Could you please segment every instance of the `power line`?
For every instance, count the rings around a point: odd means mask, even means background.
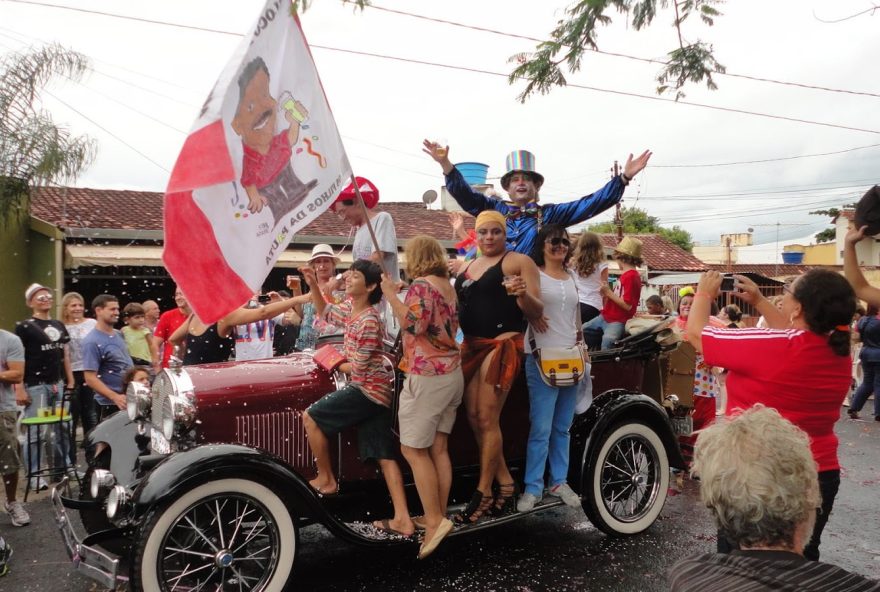
[[[366,7],[382,11],[453,26],[508,37],[526,40],[537,43],[543,43],[548,40],[498,30],[479,26],[470,25],[454,21],[421,15],[404,11],[382,7],[371,4]],[[822,91],[880,98],[880,94],[862,91],[853,91],[779,80],[748,75],[713,70],[713,74],[735,78],[740,78],[755,81]],[[586,48],[587,50],[598,54],[655,64],[667,65],[667,62],[660,60],[635,56],[591,48]],[[876,6],[867,12],[880,8]]]
[[[809,154],[786,157],[782,157],[745,161],[741,161],[718,163],[695,164],[675,165],[651,165],[652,168],[691,168],[732,166],[737,165],[766,163],[792,160],[815,157],[835,155],[871,148],[880,147],[880,144],[870,144],[872,145],[861,146],[830,152]]]
[[[129,20],[146,23],[162,25],[186,29],[219,34],[239,36],[244,36],[240,33],[213,29],[164,21],[161,21],[126,15],[114,14],[95,10],[91,10],[62,5],[51,4],[26,0],[4,0],[9,2],[61,9],[104,16]]]
[[[170,174],[170,172],[163,166],[112,132],[70,105],[46,89],[41,90],[66,107],[109,135],[133,151],[165,172]]]
[[[725,112],[734,113],[805,124],[875,134],[880,134],[880,131],[869,129],[778,115],[757,112],[734,108],[711,105],[682,100],[677,101],[673,99],[578,84],[568,82],[567,87],[661,102],[669,104],[690,106]],[[508,78],[508,74],[469,67],[413,59],[348,49],[338,48],[320,45],[310,44],[310,47],[320,49],[415,64]]]
[[[660,97],[570,83],[568,87],[630,97],[696,107],[714,110],[793,122],[874,134],[880,134],[880,131],[829,123],[750,111],[741,109],[711,105],[689,101],[671,99]],[[509,74],[479,69],[386,55],[319,45],[310,45],[310,47],[332,51],[429,66],[483,74],[508,78]],[[12,2],[92,13],[110,17],[126,19],[149,23],[214,33],[239,36],[243,34],[233,32],[142,18],[76,8],[60,5],[48,4],[26,0],[5,0]]]

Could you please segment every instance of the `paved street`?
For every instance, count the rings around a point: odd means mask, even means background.
[[[432,590],[456,591],[529,590],[666,590],[664,571],[681,557],[714,549],[714,530],[707,512],[698,502],[696,482],[686,481],[682,493],[669,499],[660,520],[646,533],[629,539],[611,539],[594,529],[579,510],[559,509],[485,532],[449,540],[429,561],[417,562],[414,553],[369,552],[338,542],[318,526],[303,530],[295,574],[300,589],[336,591],[373,590],[393,591]],[[875,510],[880,483],[880,422],[842,420],[836,426],[841,439],[841,456],[844,468],[840,493],[821,546],[823,560],[874,578],[880,571],[880,521]],[[3,589],[21,592],[99,592],[93,582],[71,571],[53,525],[46,493],[33,497],[28,506],[34,521],[30,527],[12,529],[5,515],[0,515],[0,529],[16,549],[11,573],[0,581]]]

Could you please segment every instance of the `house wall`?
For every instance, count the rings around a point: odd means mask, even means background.
[[[0,284],[0,329],[13,330],[15,322],[26,317],[29,309],[25,305],[23,295],[28,283],[29,271],[28,260],[28,239],[29,231],[25,222],[6,221],[0,229],[0,250],[3,254],[0,272],[1,279]]]
[[[809,245],[804,248],[804,257],[803,264],[808,265],[835,265],[837,260],[836,242],[830,242],[813,245]]]
[[[871,267],[880,265],[880,241],[876,238],[867,238],[856,245],[856,252],[860,265]],[[836,223],[836,239],[834,243],[836,247],[835,258],[835,264],[839,265],[843,265],[843,253],[845,242],[844,243],[845,236],[849,229],[853,228],[854,223],[843,216],[838,216]]]
[[[51,288],[56,298],[56,310],[52,313],[57,319],[63,287],[63,277],[61,265],[61,257],[63,242],[63,234],[54,227],[39,220],[32,219],[22,223],[5,225],[0,233],[0,252],[4,253],[3,263],[0,269],[0,328],[13,330],[16,322],[27,317],[31,313],[24,300],[24,292],[30,284],[36,282]]]

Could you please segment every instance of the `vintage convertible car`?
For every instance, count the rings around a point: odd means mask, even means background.
[[[390,498],[376,467],[359,460],[354,432],[342,433],[334,443],[334,461],[341,494],[322,498],[307,484],[315,470],[300,412],[320,397],[340,387],[347,377],[320,370],[306,352],[281,358],[170,369],[158,374],[151,391],[133,386],[127,394],[128,408],[100,424],[87,438],[99,449],[77,500],[66,481],[51,491],[56,519],[69,554],[77,570],[111,588],[128,581],[134,590],[280,590],[293,581],[300,529],[316,523],[351,544],[374,546],[416,545],[414,540],[386,535],[370,526],[370,518],[391,515]],[[591,522],[610,535],[632,535],[647,529],[659,515],[667,495],[670,467],[684,467],[670,420],[672,401],[665,401],[651,376],[663,346],[648,332],[593,357],[594,404],[587,412],[576,417],[572,429],[569,484],[582,496],[582,508]],[[476,443],[462,411],[448,444],[455,472],[451,502],[463,505],[473,491],[478,475]],[[506,456],[516,477],[523,473],[528,429],[528,399],[522,375],[510,395],[502,417]],[[515,513],[456,528],[450,538],[517,519],[528,514]],[[410,476],[406,476],[411,511],[419,511],[418,499]],[[562,502],[548,497],[530,513],[558,506]],[[388,347],[387,364],[396,367],[393,348]],[[71,518],[78,511],[85,533]]]

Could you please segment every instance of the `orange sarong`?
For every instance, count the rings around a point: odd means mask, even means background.
[[[465,336],[461,349],[462,367],[465,383],[468,384],[473,377],[479,370],[485,358],[489,355],[493,355],[485,381],[501,392],[506,392],[510,390],[520,370],[521,360],[524,351],[523,334],[515,334],[503,339],[494,339],[469,336]]]

